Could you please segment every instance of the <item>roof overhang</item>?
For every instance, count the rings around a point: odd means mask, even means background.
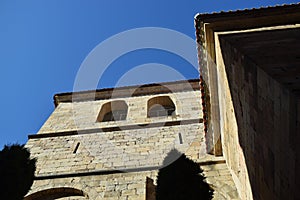
[[[196,32],[198,45],[200,68],[204,66],[203,60],[203,48],[212,61],[215,61],[215,37],[219,38],[220,42],[227,42],[244,55],[249,58],[262,69],[273,78],[291,90],[295,94],[300,96],[300,4],[287,5],[272,7],[239,11],[208,14],[200,14],[196,15],[195,20]]]
[[[128,86],[112,88],[108,88],[86,91],[74,92],[55,94],[53,98],[55,106],[57,106],[61,103],[91,101],[106,99],[120,98],[124,98],[138,96],[149,95],[162,94],[178,92],[190,91],[195,90],[199,90],[200,86],[199,85],[199,79],[192,79],[188,80],[183,80],[171,82],[166,82],[156,83],[141,85]]]

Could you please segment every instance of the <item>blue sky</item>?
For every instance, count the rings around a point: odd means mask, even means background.
[[[260,0],[242,1],[233,0],[181,1],[154,0],[150,1],[136,0],[87,1],[69,0],[30,0],[24,1],[0,0],[0,85],[1,89],[0,136],[0,148],[5,144],[26,142],[28,134],[36,133],[54,109],[52,96],[56,93],[72,91],[77,73],[82,63],[87,56],[97,45],[118,33],[135,28],[148,27],[159,27],[171,29],[185,34],[191,38],[195,38],[193,17],[197,13],[232,10],[298,2],[292,1],[269,0],[265,1]],[[146,67],[148,73],[141,73],[137,70],[128,77],[136,75],[138,79],[135,83],[146,82],[164,81],[183,77],[187,79],[199,77],[197,72],[187,61],[172,53],[156,49],[146,49],[131,52],[121,56],[110,65],[102,76],[98,87],[113,87],[121,80],[123,75],[137,66]],[[157,63],[155,69],[159,70],[161,66],[168,66],[169,68],[161,68],[157,76],[150,76],[149,63]],[[165,76],[170,68],[179,73],[181,76]],[[132,80],[129,84],[135,84]]]

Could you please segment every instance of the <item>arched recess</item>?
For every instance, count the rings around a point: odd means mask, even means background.
[[[121,100],[116,100],[118,101],[114,101],[108,102],[102,105],[100,112],[98,115],[97,120],[99,122],[115,121],[126,120],[128,110],[128,106],[125,101]]]
[[[53,188],[47,189],[40,191],[36,192],[25,197],[24,196],[24,200],[53,200],[65,197],[80,197],[78,196],[84,197],[87,199],[88,199],[88,195],[81,190],[73,188],[67,187],[60,187],[58,188]]]
[[[155,117],[166,116],[170,116],[175,115],[176,108],[175,105],[169,96],[157,96],[159,97],[154,97],[148,100],[147,107],[147,117]]]

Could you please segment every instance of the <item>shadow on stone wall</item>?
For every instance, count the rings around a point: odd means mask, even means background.
[[[298,190],[297,182],[297,162],[299,162],[299,156],[295,144],[297,140],[296,115],[297,117],[297,99],[286,87],[275,80],[261,69],[252,61],[224,40],[221,39],[221,48],[227,76],[238,129],[238,141],[243,151],[251,187],[254,199],[294,199]],[[238,152],[229,152],[233,163],[230,167],[241,180],[245,180],[240,173],[239,164],[234,162],[240,162]],[[233,134],[225,132],[224,134]]]

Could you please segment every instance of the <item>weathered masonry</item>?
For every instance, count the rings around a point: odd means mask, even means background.
[[[162,164],[163,159],[171,149],[175,148],[184,153],[196,162],[207,161],[200,152],[205,153],[205,140],[203,131],[202,114],[200,100],[199,80],[190,80],[140,86],[134,86],[83,92],[58,94],[54,96],[56,108],[37,134],[30,135],[26,146],[30,149],[32,156],[37,158],[37,164],[36,177],[31,190],[25,200],[54,199],[152,199],[153,184],[156,180],[157,170]],[[223,179],[217,183],[228,184],[223,182],[228,179],[230,183],[229,190],[216,192],[216,197],[222,197],[222,193],[229,191],[231,195],[237,194],[231,177],[224,161],[220,158],[216,161],[210,160],[205,169],[217,173],[221,172]],[[210,182],[216,182],[221,175],[207,174],[212,177]],[[224,200],[227,194],[223,194]]]
[[[204,128],[207,135],[210,139],[209,144],[213,149],[209,152],[217,155],[223,155],[235,182],[240,196],[243,200],[254,199],[300,199],[300,174],[299,170],[300,162],[300,129],[299,125],[300,119],[300,4],[294,4],[265,8],[208,14],[198,14],[195,20],[201,78],[201,86],[204,116]]]
[[[37,158],[37,168],[33,185],[25,200],[65,199],[109,199],[113,200],[120,199],[130,199],[151,200],[155,198],[154,194],[157,172],[164,158],[171,149],[175,148],[184,153],[203,167],[208,182],[215,190],[214,199],[239,199],[235,186],[223,157],[210,156],[206,154],[206,141],[203,130],[202,107],[199,100],[200,99],[199,80],[189,80],[139,86],[134,86],[73,93],[58,94],[54,96],[55,110],[41,128],[37,134],[30,135],[26,146],[30,149],[32,156]]]

